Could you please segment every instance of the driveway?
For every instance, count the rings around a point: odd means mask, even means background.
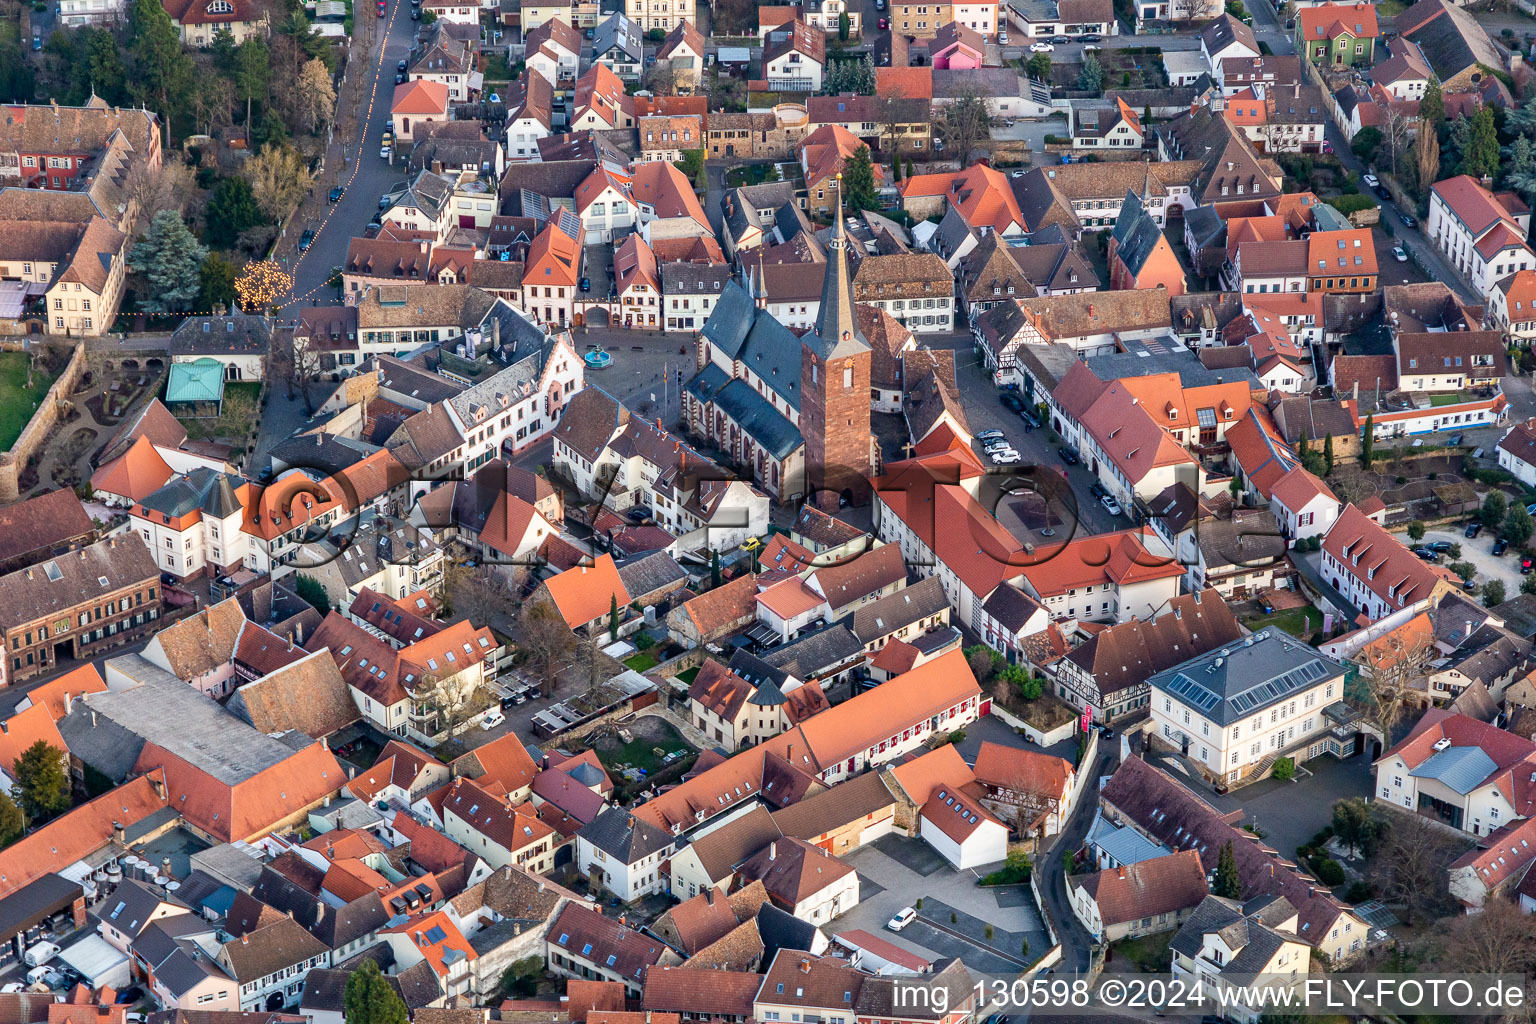
[[[1025,887],[979,888],[975,882],[985,870],[957,871],[921,840],[893,834],[842,858],[861,876],[861,903],[824,928],[831,935],[854,929],[866,930],[927,959],[961,956],[972,969],[984,972],[1018,972],[1020,959],[1034,960],[1047,946],[1048,938]],[[915,905],[920,898],[919,919],[898,934],[884,930],[885,923],[900,909]],[[1025,957],[1022,951],[1026,940],[1032,952]]]
[[[1478,570],[1474,580],[1480,588],[1489,580],[1503,581],[1507,597],[1517,596],[1522,580],[1519,558],[1513,549],[1498,557],[1492,556],[1492,547],[1497,538],[1497,531],[1484,529],[1477,538],[1467,539],[1462,530],[1430,530],[1425,533],[1424,542],[1442,541],[1461,545],[1461,560],[1471,563]],[[1445,565],[1458,560],[1442,555],[1440,564]],[[1403,541],[1412,544],[1405,535]]]
[[[405,179],[404,159],[397,157],[392,165],[378,157],[383,130],[389,123],[397,61],[408,58],[418,25],[411,20],[408,0],[390,0],[383,46],[373,50],[370,58],[360,49],[349,75],[363,75],[356,115],[357,124],[340,164],[335,164],[337,147],[333,147],[330,165],[314,186],[321,201],[332,186],[339,184],[347,190],[339,202],[322,207],[312,204],[305,210],[312,215],[296,217],[276,253],[294,276],[293,293],[282,309],[290,315],[303,306],[340,305],[335,289],[326,285],[333,267],[343,265],[351,238],[362,234],[377,210],[380,197]],[[308,250],[301,254],[295,248],[300,235],[308,227],[318,232]],[[364,19],[372,16],[371,12],[359,12],[359,31]],[[350,91],[344,86],[343,99]]]

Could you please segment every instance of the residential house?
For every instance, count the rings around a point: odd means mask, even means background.
[[[1297,920],[1295,931],[1329,956],[1335,966],[1345,964],[1362,950],[1368,938],[1368,926],[1357,913],[1285,858],[1236,825],[1172,776],[1135,756],[1124,761],[1100,791],[1101,813],[1108,825],[1126,827],[1152,844],[1152,854],[1180,849],[1197,849],[1207,874],[1213,873],[1225,847],[1232,847],[1242,900],[1258,900],[1280,896],[1292,903]],[[1197,913],[1184,926],[1199,918]]]
[[[597,910],[577,903],[568,903],[550,922],[545,934],[546,955],[549,967],[555,974],[569,978],[598,979],[623,983],[626,993],[636,997],[642,994],[647,969],[681,963],[681,958],[661,942],[631,929],[618,919],[606,917]]]
[[[1184,922],[1170,944],[1173,976],[1196,986],[1205,998],[1220,999],[1233,1017],[1249,1023],[1258,1019],[1270,999],[1282,999],[1297,994],[1307,982],[1315,942],[1300,937],[1298,908],[1283,896],[1261,896],[1245,902],[1208,894]]]
[[[627,903],[665,889],[667,875],[661,867],[675,846],[670,835],[621,808],[610,807],[582,826],[576,835],[574,864],[585,876],[600,878],[602,886]]]
[[[1139,151],[1143,146],[1146,136],[1139,114],[1122,99],[1117,99],[1112,106],[1085,106],[1072,108],[1070,113],[1072,145],[1074,149],[1120,152]]]
[[[1187,659],[1239,640],[1242,632],[1229,606],[1210,590],[1173,597],[1166,611],[1153,618],[1132,620],[1103,629],[1046,668],[1056,694],[1073,706],[1090,712],[1094,720],[1105,722],[1148,705],[1151,696],[1146,679]]]
[[[699,89],[705,64],[707,44],[705,38],[686,17],[671,27],[655,55],[658,62],[670,62],[673,71],[676,88],[684,95]],[[700,134],[697,145],[680,147],[685,149],[702,148],[704,140]]]
[[[1319,750],[1317,739],[1335,726],[1323,710],[1342,698],[1345,667],[1276,629],[1264,629],[1238,644],[1206,652],[1149,678],[1152,718],[1157,737],[1200,765],[1212,778],[1223,778],[1229,783],[1263,778],[1281,756],[1303,762]]]
[[[390,112],[394,135],[401,145],[414,140],[414,128],[424,123],[433,123],[448,120],[450,107],[449,87],[439,82],[421,80],[407,82],[395,87]]]
[[[1083,875],[1070,876],[1067,881],[1069,902],[1076,917],[1097,941],[1112,941],[1165,932],[1179,927],[1207,896],[1209,891],[1199,853],[1187,848],[1168,855]]]
[[[1380,525],[1352,504],[1347,504],[1324,537],[1321,567],[1324,580],[1335,587],[1369,619],[1378,620],[1393,612],[1426,598],[1437,585],[1445,580],[1445,575],[1422,561]]]
[[[619,79],[626,81],[638,81],[641,71],[644,31],[638,23],[630,20],[624,13],[614,13],[601,20],[594,29],[593,48],[593,61],[608,67]]]
[[[1530,225],[1530,209],[1513,192],[1491,193],[1470,176],[1460,175],[1434,183],[1431,190],[1430,211],[1425,231],[1437,249],[1471,284],[1476,293],[1488,295],[1493,292],[1498,282],[1521,270],[1536,269],[1536,260],[1525,241]]]
[[[931,253],[908,253],[867,255],[858,261],[853,274],[853,297],[856,302],[886,311],[900,324],[915,334],[951,331],[954,320],[953,276],[941,258]]]
[[[1229,13],[1223,13],[1204,27],[1200,34],[1200,51],[1213,78],[1219,78],[1223,62],[1229,59],[1251,59],[1261,57],[1261,52],[1252,28]]]
[[[1475,836],[1489,835],[1530,814],[1532,765],[1536,763],[1536,750],[1529,741],[1484,722],[1445,709],[1431,708],[1420,719],[1406,737],[1377,759],[1373,768],[1376,782],[1375,799],[1418,813]]]
[[[83,659],[134,640],[156,627],[162,603],[158,568],[151,553],[139,536],[109,538],[52,560],[0,576],[0,639],[8,653],[0,665],[0,684],[13,685],[54,667],[58,658]]]
[[[976,781],[981,786],[980,803],[1019,836],[1043,838],[1059,833],[1066,825],[1074,809],[1077,792],[1076,772],[1071,763],[1060,757],[984,741],[978,751],[973,769]]]
[[[783,28],[769,33],[763,52],[763,76],[774,90],[793,93],[815,93],[821,91],[826,55],[826,33],[802,20],[795,19]]]
[[[836,124],[827,124],[817,129],[805,137],[798,147],[801,168],[805,176],[806,200],[807,209],[814,214],[825,216],[839,203],[838,180],[846,160],[866,145],[861,140]],[[877,188],[885,180],[882,165],[875,164],[874,173]]]

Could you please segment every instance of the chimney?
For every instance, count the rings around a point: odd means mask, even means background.
[[[714,891],[712,887],[706,887],[704,893],[706,900],[706,904],[712,906],[713,904],[713,893]]]
[[[248,945],[248,934],[241,935],[241,945]]]
[[[800,962],[800,969],[802,974],[809,974],[811,969],[811,961],[803,957]]]
[[[776,860],[776,841],[771,843],[770,844],[770,862]]]
[[[122,824],[115,820],[112,822],[113,840],[121,845],[125,843],[125,830]]]

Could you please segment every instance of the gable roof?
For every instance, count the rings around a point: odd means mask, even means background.
[[[586,624],[608,613],[615,604],[620,607],[627,605],[631,598],[618,573],[612,555],[604,554],[593,560],[591,565],[578,566],[546,579],[544,585],[565,622],[573,629]]]
[[[1180,850],[1169,855],[1068,879],[1068,885],[1084,890],[1097,905],[1102,923],[1108,926],[1185,910],[1197,906],[1209,891],[1199,853],[1194,850]]]

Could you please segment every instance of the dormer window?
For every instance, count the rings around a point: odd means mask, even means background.
[[[210,0],[206,8],[206,12],[210,15],[229,15],[234,13],[234,6],[227,0]]]

